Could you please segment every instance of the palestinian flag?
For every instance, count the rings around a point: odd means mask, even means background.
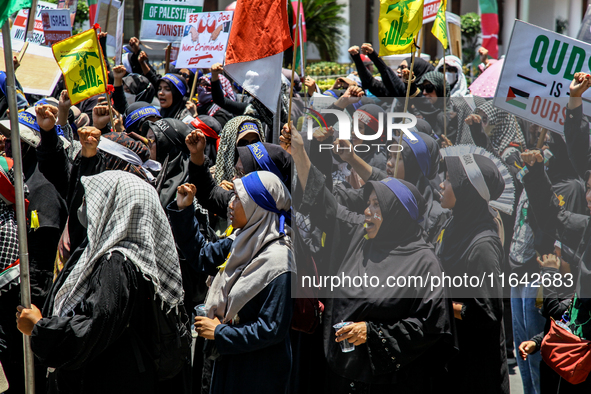
[[[300,3],[300,7],[299,14],[301,14],[299,30],[296,32],[297,22],[298,16],[297,7],[299,0],[292,0],[291,3],[293,11],[293,16],[292,35],[293,39],[296,44],[293,49],[297,51],[296,58],[296,65],[300,65],[301,70],[299,75],[303,75],[304,71],[305,57],[307,46],[307,41],[306,24],[304,16],[304,9],[303,2]]]
[[[489,56],[495,59],[498,59],[498,37],[499,31],[498,8],[497,0],[479,0],[481,15],[482,36],[483,40],[482,46],[489,51]]]
[[[88,5],[89,9],[89,18],[90,26],[93,26],[96,20],[96,16],[98,5],[98,0],[87,0]]]
[[[31,8],[32,0],[16,0],[12,1],[7,1],[0,5],[0,29],[6,21],[15,13],[19,11],[24,8]]]
[[[506,102],[519,108],[526,111],[527,106],[527,102],[529,98],[529,93],[523,91],[513,87],[509,87],[507,98],[506,97]]]

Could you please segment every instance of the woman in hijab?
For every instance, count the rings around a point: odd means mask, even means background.
[[[162,119],[155,122],[149,122],[144,123],[142,133],[147,138],[150,143],[150,159],[160,163],[161,167],[155,182],[157,191],[159,195],[163,208],[175,199],[177,187],[186,182],[189,176],[189,152],[184,142],[186,137],[190,132],[190,128],[178,119]]]
[[[447,119],[443,120],[445,116],[444,109],[445,102],[444,97],[447,97],[447,105],[450,105],[449,95],[450,89],[444,75],[435,71],[431,71],[424,74],[418,81],[418,85],[422,93],[422,97],[417,97],[411,101],[415,111],[431,125],[434,134],[439,137],[445,134],[445,129],[447,129],[447,136],[453,143],[455,140],[456,131],[452,126],[449,110],[447,114]],[[444,92],[444,85],[445,87],[445,95]]]
[[[129,74],[125,76],[121,76],[126,72],[124,66],[117,66],[113,69],[114,77],[114,91],[113,95],[114,107],[118,112],[123,113],[127,112],[127,107],[139,101],[147,102],[151,104],[155,96],[155,88],[145,76],[138,74]]]
[[[453,55],[447,55],[445,58],[445,73],[444,73],[443,58],[439,61],[435,71],[446,74],[445,78],[451,88],[450,97],[454,98],[457,97],[465,97],[471,95],[468,88],[466,79],[463,70],[463,63],[459,58]]]
[[[452,216],[445,224],[437,240],[436,251],[446,275],[451,277],[468,275],[475,276],[492,275],[492,279],[483,281],[481,288],[452,287],[451,291],[454,305],[460,353],[449,365],[449,377],[457,393],[509,393],[509,381],[503,324],[503,293],[499,275],[504,257],[504,252],[498,233],[498,228],[487,202],[500,198],[505,186],[502,176],[493,161],[483,156],[475,154],[468,154],[460,157],[445,157],[447,172],[446,180],[441,184],[442,194],[441,206],[452,210]]]
[[[248,103],[238,103],[230,82],[227,78],[212,69],[212,73],[203,75],[199,80],[199,85],[197,88],[198,101],[197,106],[197,113],[200,115],[207,115],[215,118],[220,124],[224,125],[232,118],[232,114],[237,115],[243,114]],[[237,111],[233,106],[234,104],[240,106],[242,110]]]
[[[217,158],[217,153],[221,140],[220,136],[222,129],[221,124],[213,117],[206,115],[198,115],[190,124],[191,130],[198,130],[202,131],[205,137],[206,141],[205,155],[206,155],[211,163],[215,163]]]
[[[452,352],[451,305],[446,301],[444,288],[427,289],[423,287],[345,286],[335,289],[326,303],[324,315],[324,349],[331,372],[327,388],[329,392],[340,393],[353,389],[362,392],[434,392],[445,362]],[[425,202],[416,188],[407,182],[389,178],[379,181],[369,181],[364,188],[364,196],[368,202],[363,215],[349,211],[338,204],[333,196],[324,186],[324,177],[310,162],[304,150],[302,136],[291,126],[292,151],[300,185],[305,185],[299,212],[308,213],[313,224],[326,233],[326,246],[333,251],[332,258],[323,264],[330,264],[332,274],[347,277],[376,277],[380,280],[395,276],[402,277],[420,274],[441,275],[440,266],[430,246],[421,238],[422,230],[418,223],[425,211]],[[343,353],[338,342],[347,341],[357,347],[350,353]],[[354,322],[336,331],[336,335],[332,325],[344,321]]]
[[[288,392],[292,360],[290,339],[288,335],[292,317],[293,301],[291,297],[292,277],[295,272],[295,264],[291,243],[290,213],[291,197],[288,190],[278,177],[267,171],[255,172],[234,181],[236,196],[229,205],[229,212],[233,227],[240,229],[237,233],[228,258],[213,280],[205,303],[208,317],[195,317],[195,328],[199,335],[213,342],[219,356],[214,363],[211,393],[247,393],[251,392],[275,394]]]
[[[162,116],[157,108],[145,102],[139,101],[128,106],[125,115],[125,120],[124,124],[126,133],[140,133],[142,126],[145,121],[150,121],[155,122],[163,117]]]
[[[108,171],[98,175],[82,178],[86,203],[75,213],[85,227],[86,239],[72,256],[54,284],[42,314],[34,304],[31,309],[18,308],[17,323],[20,331],[30,336],[33,351],[46,365],[52,368],[49,379],[53,392],[118,393],[141,392],[154,393],[166,391],[183,392],[184,379],[180,374],[169,380],[158,382],[156,377],[161,367],[153,361],[159,357],[154,342],[157,313],[179,313],[177,308],[182,307],[183,290],[178,258],[169,224],[153,188],[135,176],[121,171]],[[190,334],[185,330],[178,335],[184,339]]]
[[[389,152],[386,171],[381,170],[366,163],[354,152],[343,150],[339,151],[341,158],[349,163],[361,177],[364,182],[381,180],[388,177],[402,179],[414,185],[426,201],[426,210],[420,225],[425,231],[425,239],[428,243],[434,241],[439,229],[451,214],[448,210],[441,208],[439,191],[435,189],[431,181],[438,177],[440,156],[438,143],[431,137],[423,132],[416,131],[412,133],[418,140],[413,142],[404,134],[401,144],[403,148],[396,175],[395,172],[397,153]],[[360,192],[354,193],[350,189],[344,190],[340,187],[336,187],[334,193],[340,203],[357,212],[361,212],[364,207],[365,201]],[[427,132],[431,128],[422,124],[421,127]]]
[[[157,97],[160,103],[160,112],[163,118],[172,118],[181,120],[190,114],[186,107],[187,84],[184,77],[174,74],[167,74],[158,80],[158,90]]]

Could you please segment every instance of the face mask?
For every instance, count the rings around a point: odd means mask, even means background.
[[[446,72],[446,78],[447,82],[451,85],[455,84],[458,79],[458,77],[457,73]]]
[[[136,95],[135,95],[131,93],[124,92],[125,97],[128,105],[135,103],[136,99]]]

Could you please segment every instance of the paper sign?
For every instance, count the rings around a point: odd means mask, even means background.
[[[570,84],[576,72],[588,72],[591,58],[591,45],[521,21],[516,21],[493,103],[495,106],[550,130],[563,134],[563,130]],[[583,110],[586,115],[591,115],[591,91],[587,91],[583,96]]]
[[[107,45],[115,47],[116,45],[116,38],[118,31],[118,15],[121,8],[121,2],[117,0],[99,0],[98,4],[96,21],[100,26],[102,32],[107,32]]]
[[[25,93],[46,96],[51,95],[62,74],[53,56],[51,48],[30,43],[18,69],[16,71],[16,77],[22,86]],[[24,42],[21,41],[17,42],[13,42],[13,55],[16,56],[23,46]],[[0,69],[5,71],[4,54],[3,49],[0,48]],[[2,42],[0,40],[0,47]]]
[[[34,26],[34,34],[32,38],[27,40],[28,42],[40,45],[45,44],[45,39],[43,31],[43,26],[41,16],[41,11],[47,9],[56,9],[58,5],[42,1],[37,2],[37,9]],[[14,44],[17,41],[24,42],[26,37],[27,21],[29,10],[27,9],[21,9],[18,13],[14,21],[14,23],[11,29],[11,37]]]
[[[70,10],[70,14],[71,26],[74,26],[75,21],[75,17],[77,10],[78,0],[59,0],[57,8],[60,9],[68,9]]]
[[[178,68],[184,67],[193,68],[208,68],[217,63],[221,63],[224,61],[233,13],[232,11],[225,11],[221,12],[199,13],[188,14],[186,22],[183,39],[182,39],[176,66]]]
[[[172,42],[177,41],[183,37],[184,27],[188,14],[202,12],[204,0],[145,0],[142,16],[142,20],[140,36],[140,40],[146,40],[168,42]]]
[[[45,40],[45,44],[50,46],[57,42],[66,39],[71,36],[72,31],[70,15],[70,11],[67,9],[52,9],[48,10],[42,10],[41,15]]]

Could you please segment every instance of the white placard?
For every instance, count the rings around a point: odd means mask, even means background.
[[[40,45],[45,44],[45,39],[43,31],[43,26],[41,16],[41,11],[47,9],[56,9],[58,5],[42,1],[37,2],[37,12],[36,12],[34,28],[33,32],[34,34],[32,38],[26,41]],[[28,9],[21,9],[18,13],[14,21],[14,23],[11,29],[11,36],[13,43],[16,41],[24,42],[26,36],[27,22],[29,11]]]
[[[566,115],[566,105],[568,101],[569,87],[575,73],[580,71],[589,72],[591,57],[591,45],[521,21],[516,21],[493,103],[497,107],[548,129],[562,134]],[[583,110],[586,115],[591,115],[591,91],[587,91],[583,98]]]
[[[55,43],[68,38],[72,36],[72,30],[70,14],[70,9],[47,9],[42,11],[41,12],[41,17],[45,40],[45,44],[50,46]]]
[[[176,63],[177,68],[185,67],[192,68],[207,68],[216,63],[223,63],[227,47],[233,14],[232,10],[221,12],[197,13],[187,15],[184,33]]]

